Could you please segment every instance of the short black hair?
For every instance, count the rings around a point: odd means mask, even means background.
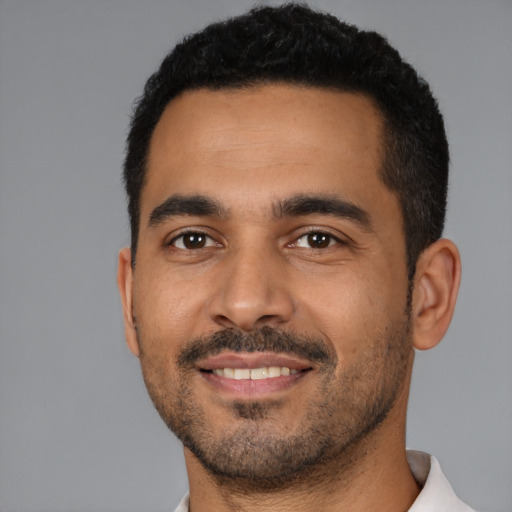
[[[399,199],[403,219],[409,278],[413,277],[418,256],[429,245],[441,237],[444,224],[448,179],[449,153],[442,115],[428,85],[388,42],[384,37],[372,31],[364,31],[329,14],[316,11],[303,4],[291,3],[276,7],[257,7],[243,15],[212,24],[199,32],[187,37],[166,56],[158,70],[148,79],[143,94],[136,102],[127,141],[127,151],[124,167],[124,180],[129,202],[131,229],[132,264],[135,264],[139,225],[141,192],[144,186],[149,146],[153,132],[165,108],[174,97],[187,90],[243,88],[272,83],[283,83],[364,94],[373,100],[383,118],[385,155],[380,174],[383,182]]]

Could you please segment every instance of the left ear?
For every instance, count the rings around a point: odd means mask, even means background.
[[[453,315],[461,277],[461,264],[459,251],[452,241],[445,239],[440,239],[425,249],[418,259],[414,281],[414,286],[412,303],[413,341],[415,348],[425,350],[432,348],[439,343],[447,331]]]
[[[135,325],[135,319],[133,313],[133,271],[131,253],[131,249],[127,247],[120,250],[119,256],[117,280],[123,308],[123,313],[125,336],[127,344],[130,350],[136,357],[140,357],[140,351],[138,343]]]

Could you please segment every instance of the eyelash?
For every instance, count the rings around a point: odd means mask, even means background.
[[[174,237],[168,242],[164,245],[174,247],[179,250],[186,251],[194,251],[204,249],[208,247],[216,246],[220,246],[220,244],[214,240],[211,236],[206,233],[202,231],[196,230],[192,230],[183,232],[178,235]],[[190,237],[195,236],[204,239],[206,244],[209,241],[214,243],[209,243],[208,245],[204,245],[200,247],[186,247],[184,241],[186,236]],[[181,239],[182,240],[182,244],[185,247],[177,247],[177,241]]]
[[[295,247],[311,251],[324,250],[337,245],[348,245],[347,242],[323,229],[315,228],[310,228],[308,231],[303,233],[296,237],[292,243],[288,244],[288,247]],[[197,230],[192,230],[183,232],[173,238],[164,245],[170,246],[182,251],[192,252],[216,246],[218,247],[222,246],[215,239],[203,231]],[[298,244],[302,239],[306,238],[309,240],[305,243],[311,243],[310,237],[314,237],[320,235],[320,244],[327,242],[327,245],[323,247],[303,247]],[[194,236],[203,240],[206,245],[202,245],[198,247],[187,247],[184,241],[186,236],[190,237]],[[182,247],[176,246],[180,239]],[[200,240],[197,244],[201,244]]]
[[[293,242],[288,246],[293,247],[297,247],[305,250],[314,251],[323,251],[335,246],[345,246],[349,245],[349,242],[340,237],[333,234],[324,228],[320,228],[312,226],[295,238]],[[301,239],[308,238],[315,235],[319,235],[324,238],[328,239],[328,245],[324,247],[310,247],[312,246],[300,247],[298,244]]]

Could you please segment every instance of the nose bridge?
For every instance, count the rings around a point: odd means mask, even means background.
[[[277,250],[271,247],[258,237],[258,242],[253,238],[232,248],[223,263],[222,272],[218,279],[218,285],[214,295],[209,305],[209,314],[215,322],[227,327],[235,327],[248,331],[265,325],[276,326],[286,322],[291,318],[294,308],[292,299],[284,278],[284,260]]]

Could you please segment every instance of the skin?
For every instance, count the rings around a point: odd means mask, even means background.
[[[141,196],[141,220],[135,269],[128,248],[120,251],[118,281],[122,299],[128,347],[140,360],[146,385],[163,419],[181,435],[188,427],[179,418],[188,417],[206,447],[221,448],[244,468],[240,439],[254,440],[252,459],[270,457],[261,446],[291,439],[318,431],[326,432],[334,447],[296,477],[279,480],[279,474],[271,475],[279,485],[213,473],[191,449],[185,448],[192,512],[240,510],[305,510],[407,511],[419,492],[405,458],[405,418],[414,347],[425,350],[438,344],[451,320],[460,278],[460,258],[452,241],[440,240],[422,252],[413,283],[412,304],[407,303],[408,286],[403,225],[397,197],[380,181],[379,170],[383,157],[381,117],[371,101],[362,95],[276,84],[235,91],[195,91],[182,94],[168,105],[151,140],[146,184]],[[233,389],[199,371],[209,356],[188,367],[178,362],[191,341],[228,329],[247,334],[260,332],[263,327],[317,339],[328,355],[327,362],[312,361],[292,353],[300,366],[311,368],[290,384],[277,389]],[[340,199],[362,211],[365,219],[321,213],[275,214],[287,199],[305,195]],[[169,197],[207,196],[223,210],[204,214],[156,215]],[[390,403],[379,422],[368,423],[360,404],[382,404],[385,397]],[[184,244],[184,229],[203,234],[205,243],[192,250]],[[325,246],[307,238],[312,232],[327,235]],[[241,357],[254,358],[254,353],[243,352]]]

